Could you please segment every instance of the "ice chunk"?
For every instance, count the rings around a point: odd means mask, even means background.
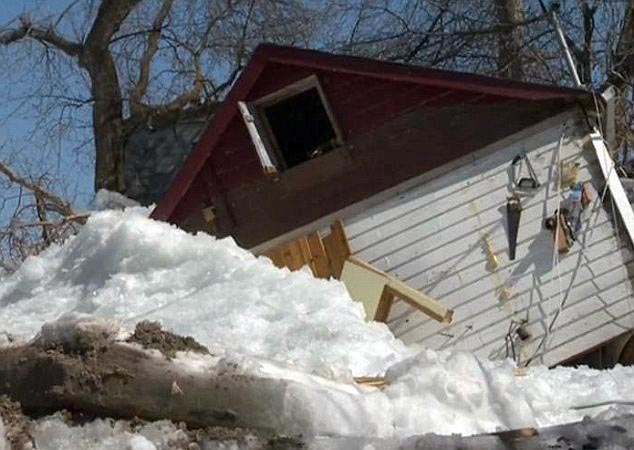
[[[146,438],[140,435],[137,435],[130,438],[128,445],[128,450],[157,450],[156,446]]]
[[[114,322],[98,318],[90,315],[73,312],[63,313],[61,317],[54,321],[45,323],[42,327],[40,333],[36,338],[36,342],[41,346],[47,348],[59,345],[66,347],[74,348],[101,342],[108,342],[114,340],[119,331],[119,327]]]
[[[95,196],[94,202],[96,210],[122,209],[128,207],[140,206],[138,202],[120,193],[104,189],[100,189]]]
[[[134,432],[126,421],[115,421],[111,419],[97,419],[81,425],[68,425],[59,413],[34,421],[31,431],[37,450],[55,450],[62,449],[85,450],[167,450],[173,448],[186,447],[188,440],[184,432],[176,427],[172,422],[164,421],[152,422],[144,425]]]

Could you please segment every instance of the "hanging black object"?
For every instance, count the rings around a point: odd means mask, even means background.
[[[513,182],[516,188],[530,188],[535,189],[541,186],[536,174],[529,159],[524,153],[515,157],[512,161]],[[525,164],[528,172],[528,177],[520,177],[520,174],[523,164]]]
[[[516,250],[519,226],[522,208],[521,206],[520,199],[517,195],[508,198],[506,209],[507,209],[508,236],[509,244],[509,259],[514,261],[516,254]]]

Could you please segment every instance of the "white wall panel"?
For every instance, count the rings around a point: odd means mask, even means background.
[[[569,190],[558,190],[558,161],[579,163],[579,182],[590,181],[597,192],[603,188],[603,180],[593,149],[582,146],[582,138],[587,134],[582,122],[572,123],[569,117],[563,146],[558,157],[558,143],[563,127],[563,119],[538,126],[533,133],[524,133],[521,139],[494,145],[475,161],[458,167],[434,179],[408,183],[408,188],[355,216],[346,218],[345,223],[352,250],[358,256],[455,309],[454,322],[450,325],[441,325],[399,301],[393,306],[388,323],[395,334],[407,342],[438,349],[455,348],[475,351],[482,356],[493,358],[505,356],[504,343],[511,319],[524,319],[533,338],[522,346],[521,356],[526,359],[533,354],[562,299],[567,303],[556,321],[541,362],[553,364],[603,342],[634,327],[634,305],[631,282],[633,257],[626,243],[626,235],[617,238],[610,209],[600,204],[596,195],[592,205],[584,212],[581,233],[569,254],[560,256],[558,265],[552,264],[554,242],[550,232],[543,228],[543,220],[554,213],[560,201],[568,197]],[[510,161],[521,152],[526,152],[543,186],[521,199],[523,208],[519,231],[516,260],[509,261],[506,225],[506,201],[513,192],[509,177]],[[499,269],[493,273],[487,270],[488,257],[484,244],[484,236],[488,237],[500,263]],[[503,288],[512,294],[511,300],[503,301],[499,295]]]

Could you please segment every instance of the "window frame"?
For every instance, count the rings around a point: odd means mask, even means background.
[[[252,141],[256,149],[265,174],[274,174],[290,170],[307,162],[307,160],[292,167],[288,167],[275,135],[264,111],[265,108],[312,89],[316,89],[335,136],[335,147],[328,152],[335,151],[344,146],[343,134],[320,82],[317,76],[313,74],[288,85],[274,92],[250,102],[239,102],[239,108],[249,132]]]

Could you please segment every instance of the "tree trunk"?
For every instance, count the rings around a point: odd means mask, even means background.
[[[90,75],[92,95],[94,99],[93,114],[93,126],[95,141],[96,163],[95,172],[95,191],[103,188],[113,191],[125,193],[124,165],[124,152],[125,140],[122,98],[115,63],[109,50],[86,49],[81,56],[80,62]]]
[[[616,86],[621,87],[625,84],[631,83],[634,73],[634,0],[629,0],[626,8],[623,25],[619,38],[616,50],[613,56],[613,63],[612,72],[609,76],[609,83],[615,84]]]
[[[516,80],[523,80],[524,74],[522,60],[522,50],[524,43],[524,34],[522,28],[516,24],[523,22],[523,0],[495,0],[495,6],[499,23],[505,27],[509,26],[508,31],[501,32],[498,37],[498,56],[497,63],[499,76]]]
[[[211,356],[193,359],[193,365],[143,350],[138,344],[151,346],[169,355],[184,348],[173,346],[174,336],[159,336],[151,334],[133,346],[128,343],[110,341],[99,331],[85,333],[79,329],[70,341],[43,344],[37,341],[24,346],[0,349],[0,394],[20,403],[26,413],[33,416],[52,413],[63,409],[100,417],[153,420],[167,419],[176,422],[184,422],[190,427],[224,426],[255,429],[265,433],[308,436],[323,435],[353,436],[366,431],[374,435],[384,435],[392,425],[376,421],[369,410],[387,408],[386,399],[367,397],[353,387],[342,389],[341,385],[318,377],[277,368],[255,372],[245,371],[236,363],[220,363]],[[186,348],[199,349],[200,345],[176,336],[187,341]],[[327,405],[315,401],[320,398],[328,398]]]
[[[20,403],[24,411],[31,415],[49,414],[63,409],[81,412],[100,417],[112,417],[126,419],[137,417],[147,420],[167,419],[197,427],[216,426],[243,426],[274,432],[280,425],[279,421],[286,384],[284,379],[277,382],[241,374],[231,370],[215,373],[193,371],[166,358],[157,357],[143,350],[124,344],[112,343],[91,353],[75,354],[30,345],[0,350],[0,395],[5,395]]]
[[[125,137],[124,133],[122,96],[115,62],[110,47],[111,40],[125,19],[141,0],[109,0],[101,3],[96,17],[79,55],[79,64],[89,73],[91,80],[91,89],[94,101],[93,114],[93,122],[96,152],[95,190],[102,188],[124,193],[125,185],[123,169]]]
[[[584,36],[583,47],[577,56],[578,62],[578,71],[582,83],[586,85],[592,85],[593,80],[592,73],[592,57],[593,53],[592,44],[594,32],[594,15],[596,11],[596,7],[591,7],[586,0],[581,1],[581,6],[583,18],[583,24]]]

